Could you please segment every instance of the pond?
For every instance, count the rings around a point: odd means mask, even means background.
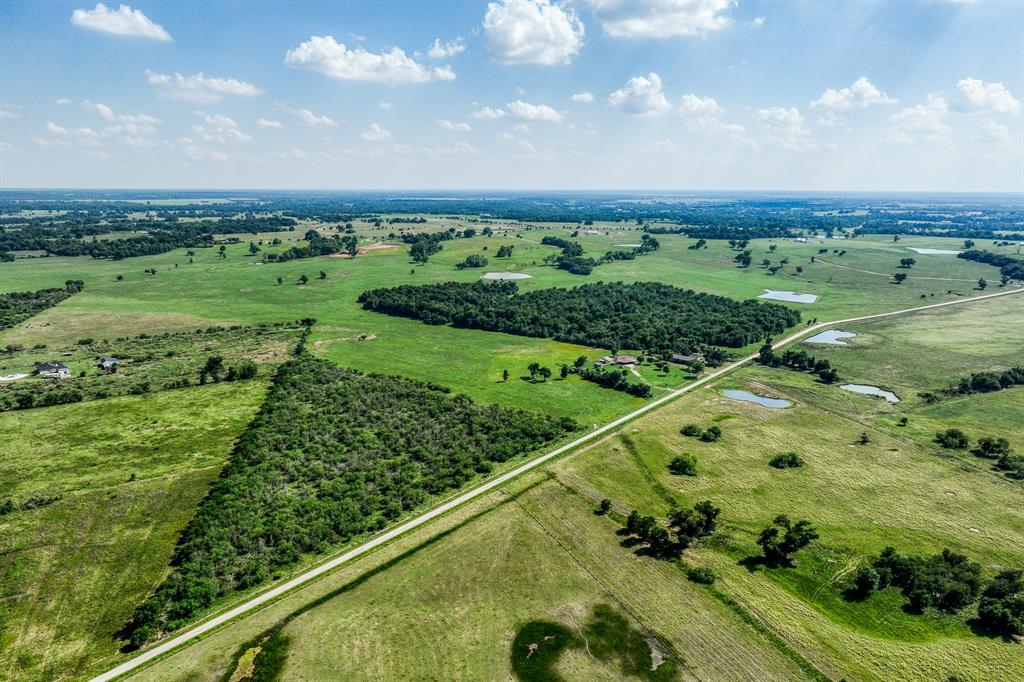
[[[790,401],[762,396],[757,395],[744,390],[737,390],[729,389],[724,391],[724,395],[729,398],[742,401],[755,403],[764,407],[772,409],[780,409],[788,407],[792,405]]]
[[[624,248],[638,248],[644,245],[637,243],[632,243],[630,244],[620,244],[616,245],[617,247]]]
[[[805,294],[788,291],[778,291],[765,289],[765,293],[758,296],[757,298],[762,299],[778,300],[782,301],[798,303],[814,303],[817,299],[819,295],[811,294]]]
[[[481,276],[481,279],[490,280],[519,280],[532,278],[532,276],[524,273],[506,272],[487,272]]]
[[[911,250],[919,254],[926,255],[956,255],[963,252],[958,250],[941,249],[908,247]]]
[[[861,394],[881,397],[890,403],[897,403],[901,400],[893,393],[874,386],[854,384],[845,384],[840,386],[841,389]]]
[[[811,337],[805,340],[805,343],[814,344],[820,344],[848,346],[849,344],[841,339],[857,337],[856,333],[840,331],[841,330],[827,330]]]

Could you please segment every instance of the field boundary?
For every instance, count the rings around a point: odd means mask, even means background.
[[[279,585],[219,614],[212,617],[93,678],[90,682],[109,682],[142,667],[217,628],[304,585],[342,565],[510,481],[655,409],[742,367],[755,359],[758,353],[752,353],[720,368],[695,381],[676,389],[553,450],[535,457],[509,471],[479,485],[341,554],[323,562]],[[775,349],[791,344],[812,333],[831,326],[879,319],[969,303],[1022,293],[1024,288],[1015,289],[893,311],[824,322],[809,325],[772,344]]]

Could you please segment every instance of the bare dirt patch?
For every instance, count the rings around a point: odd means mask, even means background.
[[[382,242],[378,242],[361,247],[359,247],[357,251],[357,255],[364,255],[369,252],[377,250],[398,248],[402,245]],[[347,253],[331,253],[323,257],[328,258],[334,258],[349,259],[353,257]]]

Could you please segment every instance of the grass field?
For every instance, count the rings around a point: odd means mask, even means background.
[[[61,497],[53,504],[0,517],[0,679],[47,680],[78,678],[103,670],[118,652],[117,633],[135,606],[160,580],[177,537],[225,460],[234,439],[255,413],[265,390],[265,382],[253,381],[202,387],[0,414],[0,442],[4,443],[4,456],[0,461],[0,490],[17,503],[31,496]]]
[[[550,465],[548,479],[538,473],[511,486],[516,501],[495,494],[452,516],[474,520],[458,525],[453,518],[435,528],[432,541],[426,529],[353,565],[271,607],[222,630],[139,674],[138,679],[212,679],[251,659],[261,641],[271,648],[283,679],[313,679],[332,672],[351,679],[392,676],[424,680],[440,669],[448,679],[505,679],[511,675],[507,647],[522,624],[540,620],[580,631],[594,602],[609,603],[659,639],[680,664],[680,676],[707,679],[912,679],[1013,680],[1024,664],[1021,646],[973,634],[963,616],[911,615],[902,611],[903,598],[892,588],[859,603],[844,600],[840,587],[854,567],[889,544],[906,553],[934,553],[947,546],[982,563],[986,575],[1024,563],[1024,486],[998,476],[972,457],[949,457],[931,443],[931,430],[951,419],[966,430],[998,426],[1008,432],[1023,414],[1020,388],[930,406],[913,400],[894,405],[818,383],[808,374],[753,365],[631,423],[617,435]],[[852,346],[828,351],[842,375],[912,391],[941,386],[965,372],[1017,363],[1018,331],[1019,301],[1009,298],[860,325]],[[721,532],[685,553],[684,562],[713,567],[720,577],[712,588],[691,583],[676,564],[639,556],[622,543],[615,520],[592,512],[601,497],[611,498],[619,515],[634,507],[663,518],[672,505],[710,499],[723,508]],[[749,567],[742,560],[759,553],[753,538],[777,512],[813,521],[822,539],[798,555],[794,568]],[[795,406],[776,411],[724,398],[721,390],[732,386],[791,399]],[[567,678],[609,679],[601,666],[582,668],[570,649],[557,664]],[[724,439],[710,445],[678,434],[689,422],[722,427]],[[695,478],[669,475],[667,461],[680,452],[695,453],[700,473]],[[793,449],[808,462],[804,468],[780,471],[766,465],[771,456]],[[973,359],[957,350],[983,341],[1001,350]],[[423,548],[404,556],[401,549],[417,543]],[[899,415],[908,415],[908,427],[896,426]],[[872,442],[856,444],[866,430]],[[922,353],[933,362],[915,364]]]

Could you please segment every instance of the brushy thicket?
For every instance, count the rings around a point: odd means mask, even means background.
[[[604,348],[695,350],[704,344],[739,347],[783,331],[800,322],[800,313],[781,305],[731,299],[657,283],[595,283],[572,288],[549,288],[519,294],[515,282],[454,283],[401,286],[364,292],[358,300],[366,309],[391,315],[418,319],[429,324],[442,324],[544,338]]]
[[[281,366],[259,414],[241,436],[223,472],[185,530],[171,561],[173,572],[136,611],[127,629],[135,646],[185,624],[221,596],[261,584],[306,553],[322,552],[359,534],[378,530],[426,500],[427,496],[456,489],[497,463],[528,453],[579,427],[572,421],[500,406],[476,404],[466,396],[450,396],[438,387],[395,376],[366,375],[303,354]]]
[[[63,288],[50,288],[32,292],[13,292],[0,294],[0,330],[10,328],[50,307],[54,306],[82,289],[82,282],[69,280]]]

